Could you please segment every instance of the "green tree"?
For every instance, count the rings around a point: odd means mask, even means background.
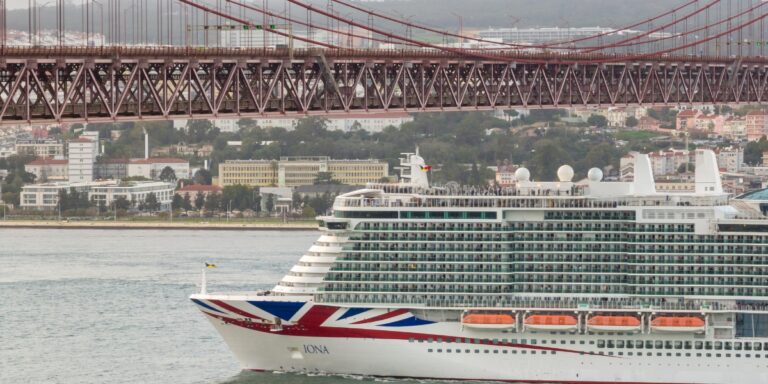
[[[182,209],[186,211],[188,211],[192,210],[193,206],[192,205],[191,198],[189,193],[185,193],[183,197],[182,205]]]
[[[175,210],[182,209],[184,201],[183,197],[177,193],[175,193],[172,200],[172,209]]]
[[[745,164],[752,165],[757,165],[762,164],[762,156],[763,152],[768,151],[768,139],[766,136],[762,136],[759,140],[750,142],[745,146],[744,155],[744,160]]]
[[[119,196],[113,201],[114,207],[118,210],[128,210],[131,206],[131,202],[124,196]]]
[[[607,127],[608,123],[607,117],[600,115],[593,114],[588,118],[587,122],[590,126],[599,127]]]
[[[150,192],[150,193],[146,195],[144,202],[144,209],[150,212],[158,211],[160,209],[161,205],[157,198],[157,197],[154,192]]]
[[[202,192],[198,191],[195,197],[194,205],[197,210],[201,210],[205,205],[205,196]]]
[[[192,179],[195,184],[207,185],[211,185],[212,181],[212,176],[210,171],[201,168],[196,171]]]
[[[234,209],[243,210],[251,208],[253,205],[254,192],[252,188],[242,185],[234,185],[230,186],[226,186],[222,191],[222,200],[228,204],[231,202],[231,208]]]
[[[221,209],[222,199],[220,193],[209,193],[206,198],[204,207],[206,211],[217,211]]]
[[[162,170],[158,178],[162,181],[171,182],[175,182],[177,178],[177,177],[174,170],[169,166],[165,166]]]
[[[570,164],[573,160],[563,146],[550,139],[542,139],[534,144],[533,154],[528,166],[534,179],[545,180],[545,181],[556,180],[556,172],[559,167],[564,164]]]
[[[625,122],[625,126],[628,127],[633,128],[638,126],[639,122],[639,121],[636,117],[632,116],[630,116],[626,118]]]
[[[336,184],[340,184],[340,182],[334,179],[331,172],[318,172],[314,184],[317,185]]]
[[[680,165],[677,170],[678,173],[685,173],[686,171],[693,172],[695,171],[695,164],[685,163],[684,163]]]

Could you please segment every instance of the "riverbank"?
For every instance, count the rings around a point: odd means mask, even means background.
[[[152,229],[175,230],[299,230],[317,230],[317,223],[313,221],[300,221],[283,223],[278,221],[268,221],[248,222],[240,221],[236,222],[216,221],[212,222],[202,221],[113,221],[100,221],[36,220],[0,220],[0,230],[7,228],[72,229],[117,229],[121,230],[130,229],[138,229],[143,230]]]

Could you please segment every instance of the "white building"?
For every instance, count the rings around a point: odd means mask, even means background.
[[[744,152],[742,148],[736,147],[729,147],[716,150],[718,167],[725,170],[727,172],[736,173],[742,170],[744,162]]]
[[[68,181],[68,172],[69,164],[68,160],[64,159],[38,158],[25,165],[25,171],[34,174],[36,177],[36,182],[59,181]]]
[[[175,184],[155,181],[143,182],[119,182],[110,180],[97,182],[61,182],[25,185],[22,189],[20,198],[21,202],[20,206],[25,209],[52,210],[58,208],[58,196],[61,189],[69,191],[73,188],[78,192],[87,192],[89,200],[98,204],[103,201],[106,206],[110,205],[118,198],[122,196],[132,203],[134,208],[144,201],[149,193],[154,193],[161,205],[161,210],[168,210],[171,204],[174,193]]]
[[[373,133],[380,132],[388,126],[393,126],[398,128],[404,124],[414,120],[413,116],[407,113],[391,112],[393,113],[363,113],[347,114],[330,118],[327,121],[327,129],[347,132],[354,130],[361,130]],[[255,125],[262,128],[281,128],[290,131],[295,129],[301,118],[284,118],[276,117],[274,118],[254,118]],[[219,119],[212,120],[212,124],[223,132],[237,132],[240,128],[235,119]],[[177,129],[186,129],[188,120],[174,120],[174,127]]]
[[[116,199],[123,198],[132,203],[132,208],[137,208],[140,203],[145,201],[147,197],[150,193],[154,193],[160,205],[161,211],[170,209],[175,189],[175,184],[157,181],[150,181],[146,182],[124,182],[117,184],[93,186],[89,192],[89,199],[98,204],[102,203],[106,206],[111,206]]]
[[[87,131],[82,133],[80,137],[68,142],[68,152],[69,161],[68,178],[70,182],[89,182],[93,180],[94,174],[94,163],[98,155],[98,150],[99,146],[98,139],[98,132],[91,132]]]
[[[94,183],[92,182],[53,182],[51,183],[34,184],[24,185],[20,194],[20,206],[24,209],[52,210],[58,208],[58,198],[59,194],[62,189],[68,192],[73,188],[78,192],[88,192]]]
[[[60,140],[50,139],[23,139],[15,141],[15,154],[24,154],[33,155],[37,157],[47,157],[60,158],[64,156],[64,145]]]
[[[130,159],[127,165],[127,177],[143,177],[149,179],[158,179],[164,168],[169,167],[174,171],[177,179],[190,178],[190,173],[189,162],[183,159],[158,157],[143,159]]]

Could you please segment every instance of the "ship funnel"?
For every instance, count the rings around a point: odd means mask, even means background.
[[[711,150],[696,150],[696,157],[695,180],[695,190],[697,194],[701,193],[716,194],[722,194],[723,190],[722,183],[715,153]]]
[[[634,180],[632,186],[633,193],[637,195],[652,195],[656,193],[656,187],[649,155],[638,153],[634,155],[634,172]]]

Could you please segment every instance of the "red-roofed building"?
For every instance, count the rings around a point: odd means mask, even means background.
[[[176,193],[182,196],[189,194],[193,200],[197,194],[200,193],[207,198],[209,194],[213,194],[220,193],[222,190],[221,186],[215,185],[190,184],[192,185],[186,185],[181,188],[177,189]]]
[[[679,112],[676,118],[676,130],[684,130],[694,128],[695,126],[694,120],[703,114],[701,111],[692,109]]]
[[[25,165],[25,171],[34,174],[37,182],[60,181],[64,181],[68,180],[68,160],[64,159],[38,158]]]

